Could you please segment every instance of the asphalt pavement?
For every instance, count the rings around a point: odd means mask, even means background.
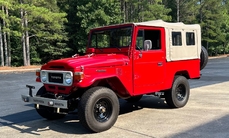
[[[205,69],[201,71],[201,79],[197,80],[190,80],[191,92],[190,99],[185,107],[178,109],[170,109],[164,101],[165,100],[149,95],[145,96],[137,103],[132,104],[120,99],[120,114],[117,121],[113,127],[107,131],[100,133],[90,133],[87,129],[83,128],[79,122],[76,112],[68,115],[63,119],[52,121],[48,121],[40,117],[36,112],[32,104],[24,103],[21,99],[21,94],[28,94],[28,89],[24,86],[27,84],[34,85],[36,88],[34,94],[43,84],[35,82],[35,71],[29,72],[0,73],[0,137],[5,138],[18,137],[16,138],[39,137],[70,137],[95,138],[99,137],[136,138],[167,138],[191,138],[195,137],[202,138],[229,138],[229,111],[228,107],[229,99],[229,57],[223,58],[211,59]]]

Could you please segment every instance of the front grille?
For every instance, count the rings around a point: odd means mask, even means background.
[[[43,80],[41,79],[41,82],[45,84],[49,84],[61,86],[71,86],[73,82],[73,72],[69,71],[55,70],[41,70],[42,74],[41,72],[41,78],[43,77]],[[69,80],[65,79],[66,74],[68,76],[70,75],[71,77],[67,79],[72,79],[70,80]],[[49,88],[52,89],[57,89],[54,87],[50,88],[52,87]],[[70,81],[70,84],[69,82]]]
[[[56,83],[63,83],[63,74],[61,73],[48,73],[49,82]]]

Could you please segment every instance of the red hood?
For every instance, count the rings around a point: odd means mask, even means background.
[[[96,55],[91,55],[93,56],[88,55],[76,57],[70,58],[66,58],[57,60],[53,60],[42,66],[42,69],[56,69],[69,70],[73,70],[80,67],[80,66],[89,67],[98,67],[115,66],[120,66],[125,65],[125,63],[129,61],[129,58],[126,56],[122,54],[100,54]]]

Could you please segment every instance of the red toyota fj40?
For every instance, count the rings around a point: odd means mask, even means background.
[[[38,91],[34,97],[31,90],[35,87],[27,85],[29,89],[29,95],[22,95],[23,101],[35,104],[36,111],[43,117],[50,120],[62,118],[68,113],[77,109],[79,119],[83,126],[95,132],[99,132],[104,131],[112,127],[116,121],[119,114],[119,98],[125,99],[131,102],[135,102],[141,99],[142,95],[147,94],[159,94],[167,103],[171,108],[179,108],[185,106],[189,98],[190,90],[188,79],[196,79],[200,78],[200,70],[204,68],[207,63],[208,58],[207,51],[201,45],[201,32],[200,25],[196,24],[192,25],[186,25],[182,23],[170,23],[159,20],[145,22],[122,24],[108,26],[92,29],[89,34],[89,39],[85,56],[74,55],[73,57],[51,61],[42,66],[40,70],[36,72],[36,81],[44,84]]]

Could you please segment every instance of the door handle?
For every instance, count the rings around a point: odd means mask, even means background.
[[[162,66],[164,64],[161,62],[156,63],[159,65],[157,66]]]

